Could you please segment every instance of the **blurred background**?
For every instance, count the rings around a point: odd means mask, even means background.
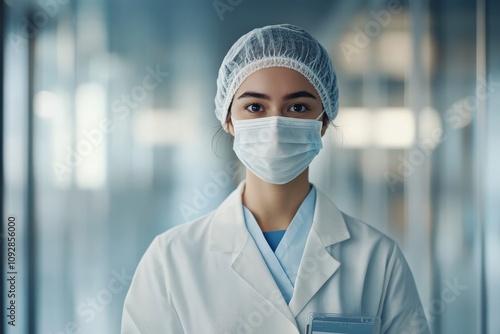
[[[136,265],[155,235],[213,210],[232,191],[245,174],[232,152],[230,138],[219,130],[214,113],[215,80],[222,58],[236,39],[253,28],[269,24],[290,23],[302,26],[320,41],[330,54],[338,75],[341,108],[335,125],[324,138],[324,148],[311,167],[310,180],[346,213],[363,220],[395,239],[404,251],[413,272],[433,333],[500,333],[500,174],[500,130],[500,40],[494,31],[500,31],[500,2],[492,0],[386,1],[377,0],[321,1],[178,0],[1,0],[0,5],[0,78],[2,198],[2,333],[58,334],[65,333],[118,333],[124,298]],[[16,327],[6,324],[8,297],[6,239],[9,216],[16,220]]]

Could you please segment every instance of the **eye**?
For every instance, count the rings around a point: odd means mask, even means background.
[[[309,109],[306,105],[299,103],[295,104],[293,104],[289,109],[289,111],[301,113],[308,111]]]
[[[252,113],[256,112],[260,112],[264,110],[263,109],[262,105],[255,103],[253,103],[248,105],[244,108],[248,111]]]

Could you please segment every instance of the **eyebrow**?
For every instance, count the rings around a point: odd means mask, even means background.
[[[283,100],[290,100],[299,98],[303,97],[315,99],[317,98],[312,94],[306,91],[299,91],[297,92],[291,93],[284,96]],[[259,99],[270,100],[271,98],[267,95],[263,93],[261,93],[249,91],[250,92],[245,92],[238,97],[238,99],[245,98],[255,98]]]

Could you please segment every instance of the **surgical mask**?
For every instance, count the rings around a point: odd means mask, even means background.
[[[321,138],[322,121],[319,121],[324,111],[315,119],[302,119],[278,116],[272,116],[246,120],[236,120],[232,117],[235,138],[233,148],[240,161],[253,173],[266,182],[274,184],[284,184],[290,182],[306,169],[323,146]]]

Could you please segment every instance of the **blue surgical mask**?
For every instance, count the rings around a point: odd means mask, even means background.
[[[293,180],[307,168],[322,147],[321,135],[322,121],[318,120],[323,116],[323,112],[315,119],[303,119],[288,117],[274,116],[245,120],[236,120],[232,118],[235,138],[233,148],[240,161],[251,171],[261,179],[271,184],[284,184]]]

